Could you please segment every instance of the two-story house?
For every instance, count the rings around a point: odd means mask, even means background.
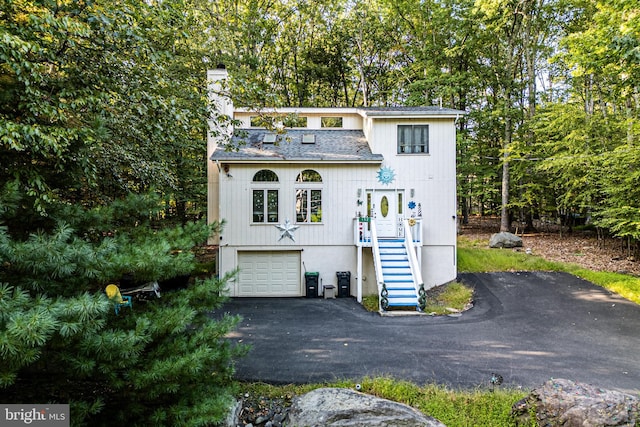
[[[229,292],[232,297],[293,297],[322,295],[326,286],[339,286],[338,296],[354,296],[361,302],[363,294],[379,294],[382,308],[397,306],[420,307],[422,291],[456,279],[456,120],[465,112],[435,107],[349,108],[282,108],[267,110],[234,109],[230,99],[218,97],[219,110],[241,124],[231,129],[222,129],[222,135],[210,136],[208,143],[208,221],[225,219],[227,225],[213,243],[219,245],[219,270],[222,275],[239,267],[239,273],[230,284]],[[209,71],[209,80],[213,86],[227,75],[224,69]],[[269,117],[276,126],[265,126],[265,117]]]

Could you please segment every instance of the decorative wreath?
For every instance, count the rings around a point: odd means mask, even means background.
[[[414,227],[412,226],[416,225],[416,220],[414,218],[410,218],[408,221],[409,226]]]

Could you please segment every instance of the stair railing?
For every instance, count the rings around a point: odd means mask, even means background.
[[[378,290],[379,302],[379,310],[387,310],[388,306],[387,291],[386,286],[383,280],[382,266],[379,247],[375,218],[370,218],[372,248],[374,265]]]
[[[416,255],[414,242],[410,226],[409,225],[409,220],[405,219],[404,218],[403,223],[405,235],[404,241],[404,245],[408,256],[411,272],[414,280],[413,281],[414,286],[418,299],[420,310],[424,310],[426,303],[426,290],[425,292],[421,271],[421,266],[419,263]]]

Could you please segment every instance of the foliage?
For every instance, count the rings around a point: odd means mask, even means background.
[[[119,281],[126,272],[139,284],[151,280],[162,280],[190,273],[197,264],[191,249],[204,241],[219,226],[194,223],[155,230],[150,219],[160,207],[157,198],[147,199],[133,195],[112,206],[88,210],[51,205],[49,211],[52,228],[34,231],[28,235],[14,234],[11,226],[5,225],[0,228],[0,370],[0,395],[5,402],[46,401],[71,402],[75,423],[97,425],[120,423],[130,425],[207,425],[224,418],[231,398],[229,387],[233,372],[232,358],[240,354],[241,349],[231,348],[223,336],[236,325],[237,318],[219,315],[215,321],[209,313],[221,307],[225,283],[230,277],[199,279],[184,289],[163,293],[161,299],[135,300],[131,309],[124,308],[118,316],[104,293],[105,285]],[[11,225],[11,205],[29,198],[10,193],[9,203],[2,203],[0,220]],[[150,210],[135,211],[144,204]]]
[[[28,1],[2,2],[0,9],[0,119],[0,186],[14,179],[32,200],[37,211],[46,212],[48,204],[60,200],[76,203],[99,204],[117,199],[129,192],[147,191],[153,188],[162,193],[174,207],[165,211],[185,217],[189,206],[204,207],[205,177],[202,147],[206,129],[207,106],[204,55],[206,45],[199,39],[204,23],[197,21],[188,0],[172,2],[147,2],[140,0],[113,1],[45,2]]]
[[[353,388],[357,382],[361,385],[361,391],[368,394],[409,405],[432,417],[436,418],[448,426],[489,426],[498,427],[511,426],[516,425],[510,414],[512,405],[526,395],[526,391],[518,390],[498,389],[492,392],[487,389],[467,390],[456,390],[432,384],[420,386],[406,381],[401,381],[386,377],[352,379],[326,384],[288,385],[271,385],[259,383],[246,384],[242,383],[237,385],[238,389],[243,393],[269,398],[276,398],[289,397],[302,394],[321,387]]]
[[[292,1],[276,3],[252,2],[219,2],[213,13],[221,49],[216,59],[227,64],[231,74],[231,94],[240,106],[348,106],[441,105],[469,112],[458,120],[458,204],[464,221],[471,213],[501,213],[505,229],[512,219],[524,220],[530,230],[536,217],[568,220],[576,215],[589,216],[603,232],[638,240],[640,220],[637,216],[636,152],[638,133],[638,53],[640,26],[633,2],[622,0],[607,2],[597,0],[491,1],[448,0],[439,2],[408,0],[345,1],[331,0],[317,2],[314,8]]]

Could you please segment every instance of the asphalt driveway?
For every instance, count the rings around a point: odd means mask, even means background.
[[[365,311],[352,297],[332,300],[295,298],[270,299],[234,298],[223,307],[222,311],[242,315],[243,320],[229,339],[251,345],[251,352],[237,363],[237,379],[275,383],[307,383],[385,375],[422,384],[436,383],[458,388],[488,387],[492,372],[502,375],[506,386],[532,388],[551,378],[565,378],[636,394],[640,393],[640,306],[569,274],[534,272],[530,273],[506,273],[462,274],[462,280],[475,288],[475,307],[458,317],[384,317]]]

